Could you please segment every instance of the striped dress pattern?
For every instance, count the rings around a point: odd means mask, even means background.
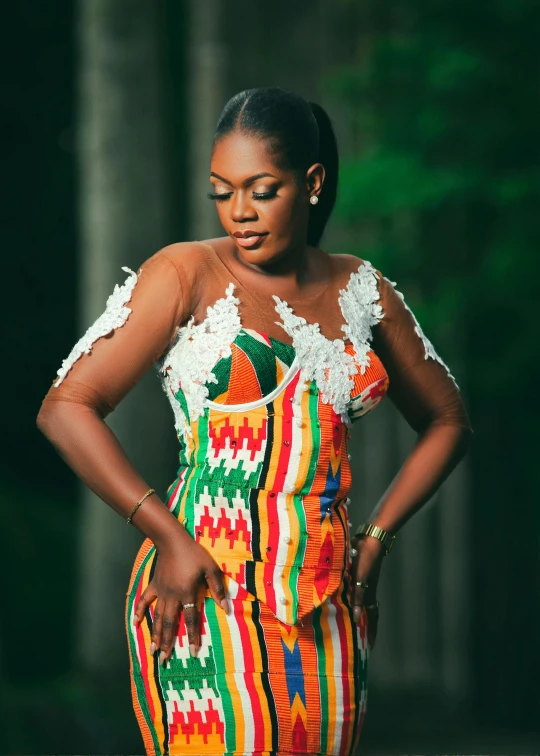
[[[379,306],[375,270],[365,261],[341,293],[345,338],[331,342],[276,297],[276,308],[294,344],[242,326],[233,283],[199,326],[191,322],[178,330],[176,342],[157,366],[173,410],[180,447],[178,474],[167,490],[165,505],[182,523],[191,536],[209,551],[223,572],[231,610],[227,615],[214,601],[208,589],[199,598],[201,646],[196,657],[191,657],[182,613],[171,659],[162,665],[149,653],[154,605],[150,606],[141,625],[133,626],[134,607],[152,577],[156,561],[155,545],[146,538],[137,555],[128,587],[125,620],[128,643],[133,704],[147,754],[211,754],[215,756],[345,755],[355,753],[366,712],[368,658],[367,615],[364,609],[358,623],[353,622],[348,499],[351,482],[350,456],[347,449],[352,424],[380,402],[388,390],[388,374],[369,344],[371,326],[383,316]]]

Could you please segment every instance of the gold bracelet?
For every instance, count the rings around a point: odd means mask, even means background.
[[[127,519],[127,524],[131,524],[133,516],[137,510],[148,496],[155,492],[155,489],[151,488],[150,488],[137,503],[133,508],[130,514]]]
[[[391,548],[395,540],[396,536],[391,534],[380,527],[371,523],[365,523],[360,525],[359,525],[354,535],[357,536],[364,536],[366,535],[375,537],[383,543],[385,550],[385,556],[388,555]]]

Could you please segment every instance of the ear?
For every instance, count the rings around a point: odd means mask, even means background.
[[[306,172],[305,182],[306,190],[308,196],[315,195],[319,195],[322,189],[325,177],[325,171],[324,166],[320,163],[314,163]]]

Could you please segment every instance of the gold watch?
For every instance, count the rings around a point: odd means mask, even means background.
[[[385,555],[388,555],[396,537],[380,527],[371,523],[365,523],[360,525],[359,525],[354,535],[357,536],[371,536],[376,538],[382,542],[385,548]]]

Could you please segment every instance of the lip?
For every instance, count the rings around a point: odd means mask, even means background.
[[[267,234],[267,232],[263,233],[258,233],[250,230],[246,230],[243,232],[235,232],[233,235],[236,241],[241,247],[249,249],[258,247]]]
[[[248,228],[241,231],[234,232],[234,236],[238,238],[245,238],[256,235],[259,236],[259,235],[263,235],[268,232],[258,232],[254,230]]]

